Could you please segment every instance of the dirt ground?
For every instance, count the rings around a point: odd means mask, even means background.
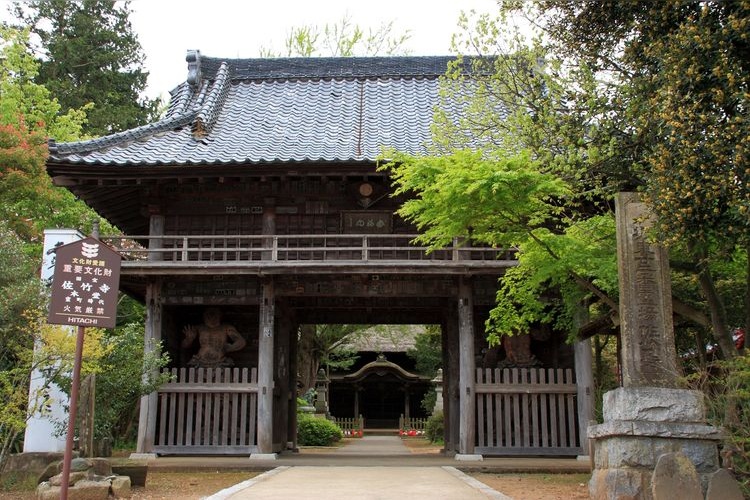
[[[151,471],[148,475],[146,488],[134,487],[132,493],[132,500],[197,500],[255,476],[255,472],[159,472]],[[496,474],[478,473],[471,476],[515,500],[582,500],[589,499],[587,485],[588,475],[578,474]],[[10,491],[0,492],[0,500],[35,500],[34,491],[26,491]]]
[[[132,500],[197,500],[258,475],[258,472],[239,471],[161,472],[152,470],[148,472],[146,487],[133,487]],[[471,476],[515,500],[583,500],[589,498],[587,484],[590,474],[508,474],[474,473]],[[9,491],[0,491],[0,500],[35,500],[34,485],[26,482]],[[419,454],[440,452],[440,446],[430,444],[422,439],[405,439],[404,443],[411,452]],[[332,449],[311,448],[301,450],[302,453],[321,453]]]
[[[471,476],[498,491],[516,500],[579,500],[589,499],[588,488],[589,474],[506,474],[472,473]],[[403,442],[412,453],[440,453],[441,446],[431,444],[423,439],[407,439]]]
[[[478,473],[471,476],[498,491],[516,500],[589,500],[588,486],[589,474],[500,474]]]

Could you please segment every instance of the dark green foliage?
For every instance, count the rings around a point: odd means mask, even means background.
[[[166,353],[159,357],[151,353],[144,354],[144,341],[143,320],[107,331],[103,343],[112,348],[101,362],[104,370],[96,376],[95,438],[110,437],[115,445],[133,441],[135,437],[138,403],[141,396],[150,393],[167,380],[163,377],[150,375],[167,365],[168,359]],[[144,373],[150,374],[144,381],[143,377]]]
[[[432,378],[437,375],[437,370],[442,367],[442,335],[440,327],[436,325],[428,325],[424,331],[416,336],[414,348],[408,350],[407,355],[415,361],[415,366],[416,372]],[[428,413],[432,412],[435,405],[437,395],[434,390],[429,390],[420,403],[421,407]]]
[[[431,443],[438,443],[444,441],[444,419],[443,412],[439,411],[429,417],[425,426],[425,435]]]
[[[39,37],[42,55],[39,74],[35,81],[45,86],[60,103],[63,110],[83,108],[88,105],[94,105],[87,109],[88,122],[84,129],[85,133],[96,136],[109,134],[145,124],[155,112],[156,102],[140,97],[146,85],[148,73],[143,71],[144,53],[129,20],[130,9],[129,2],[114,2],[110,0],[33,0],[15,3],[18,18]]]
[[[16,366],[18,361],[17,354],[19,349],[24,350],[32,347],[34,340],[27,335],[28,320],[23,316],[26,311],[39,309],[44,303],[39,279],[34,275],[35,264],[33,260],[24,254],[22,242],[7,226],[6,221],[0,221],[0,370],[10,369]]]
[[[695,388],[705,392],[709,423],[725,430],[722,455],[725,467],[731,469],[736,479],[740,482],[745,498],[750,498],[750,356],[746,355],[718,362],[704,370],[690,375],[687,381]]]
[[[438,369],[442,367],[442,338],[440,326],[430,325],[426,327],[425,331],[417,335],[415,341],[415,346],[407,351],[407,355],[415,361],[415,368],[417,373],[431,377],[436,376]]]
[[[330,446],[343,438],[343,433],[339,427],[334,423],[326,419],[303,414],[299,414],[297,436],[299,445],[306,446]]]

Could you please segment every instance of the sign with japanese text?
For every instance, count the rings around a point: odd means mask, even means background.
[[[342,219],[342,232],[345,234],[389,234],[392,229],[392,213],[384,211],[342,211],[341,215]]]
[[[57,324],[110,328],[115,326],[118,296],[121,256],[106,245],[93,238],[88,238],[56,248],[55,268],[51,288],[51,300],[48,318],[48,323]]]

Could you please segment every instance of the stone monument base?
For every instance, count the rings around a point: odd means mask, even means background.
[[[593,441],[594,455],[594,469],[589,485],[591,499],[610,500],[627,498],[647,500],[653,500],[651,481],[659,457],[668,453],[683,452],[695,466],[705,493],[709,479],[720,467],[717,443],[722,439],[721,430],[706,424],[703,394],[698,391],[652,387],[625,387],[605,393],[603,400],[604,423],[590,426],[587,435]]]

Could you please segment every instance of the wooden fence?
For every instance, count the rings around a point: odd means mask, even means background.
[[[257,368],[250,370],[246,368],[191,369],[180,369],[165,370],[173,379],[159,388],[159,404],[157,422],[157,434],[154,452],[164,454],[248,454],[257,452],[257,403],[258,399]]]
[[[576,385],[572,369],[476,369],[476,453],[490,455],[576,455],[582,453],[577,420]]]
[[[340,427],[345,437],[363,437],[364,421],[362,415],[356,418],[333,418],[334,423]]]
[[[421,435],[424,433],[428,418],[407,418],[402,414],[399,419],[399,431],[408,433],[410,431],[415,431]]]

